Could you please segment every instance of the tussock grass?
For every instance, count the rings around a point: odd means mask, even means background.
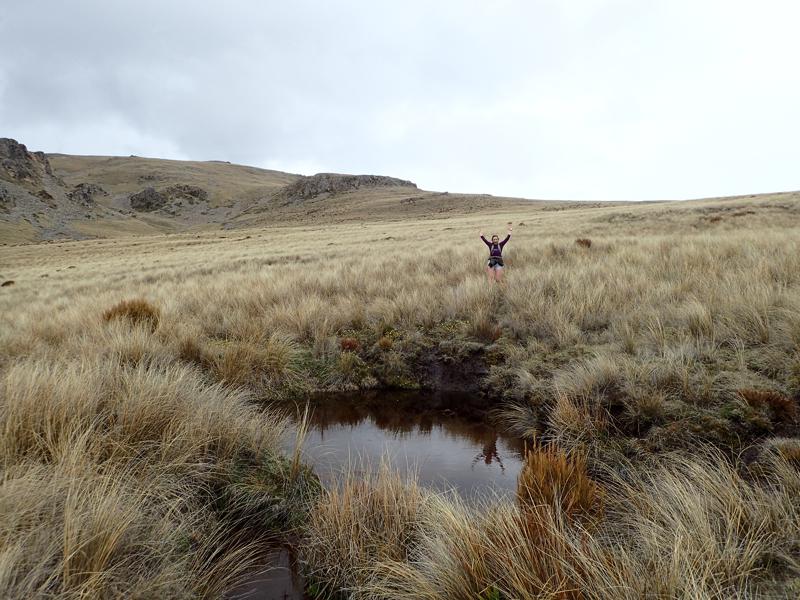
[[[743,389],[738,392],[744,400],[752,407],[757,408],[765,408],[771,412],[771,416],[778,422],[792,422],[797,420],[798,416],[798,410],[797,403],[783,394],[779,393],[774,390],[765,390]]]
[[[140,324],[148,326],[152,330],[156,330],[160,319],[160,311],[145,299],[140,298],[138,299],[121,301],[104,312],[103,317],[105,321],[111,321],[117,319],[127,319],[134,324]]]
[[[765,450],[772,454],[777,454],[789,464],[800,470],[800,439],[794,438],[785,438],[778,437],[769,439],[765,444]]]
[[[238,340],[217,344],[218,352],[213,362],[212,370],[219,380],[230,386],[262,389],[272,387],[275,391],[283,385],[289,386],[301,382],[302,376],[297,371],[298,346],[289,336],[274,334],[265,338],[253,340]],[[190,351],[189,356],[193,356]]]
[[[528,521],[539,521],[542,510],[555,510],[571,521],[577,519],[594,517],[602,513],[603,493],[600,487],[588,474],[586,458],[578,454],[569,455],[551,444],[550,446],[536,447],[527,452],[517,486],[517,502],[523,512],[528,515]]]
[[[556,445],[570,457],[538,457],[526,476],[528,496],[549,507],[533,527],[528,510],[509,502],[469,508],[453,498],[435,496],[387,472],[371,478],[352,477],[313,504],[307,535],[310,568],[323,585],[371,597],[465,597],[718,598],[784,594],[797,568],[797,403],[800,396],[800,256],[798,196],[789,194],[766,198],[625,206],[509,205],[470,215],[255,229],[235,238],[214,232],[0,248],[5,275],[16,281],[0,294],[0,495],[6,528],[0,541],[0,577],[14,596],[115,596],[123,590],[142,597],[215,595],[218,589],[208,575],[230,555],[244,565],[248,554],[227,554],[234,531],[253,526],[275,533],[300,525],[315,488],[299,457],[280,457],[281,417],[250,402],[292,399],[310,390],[417,386],[435,383],[434,373],[484,390],[521,436]],[[508,246],[504,286],[486,286],[478,227],[510,221],[521,223]],[[569,518],[547,482],[580,480],[581,498],[592,496],[584,470],[603,488],[603,519]],[[758,443],[754,484],[730,467],[738,455]],[[726,454],[689,458],[672,452],[712,444]],[[651,452],[668,458],[644,461]]]
[[[391,560],[402,561],[406,559],[423,498],[423,493],[413,479],[409,479],[392,470],[388,462],[383,462],[377,470],[365,465],[353,466],[340,486],[335,486],[325,492],[324,500],[315,505],[305,529],[304,556],[309,566],[311,579],[321,584],[321,588],[329,592],[338,591],[357,593],[367,586],[372,576],[370,571],[374,563]]]
[[[352,473],[340,487],[324,493],[312,510],[310,530],[304,556],[312,575],[354,598],[567,598],[596,599],[658,597],[689,598],[773,597],[800,584],[800,517],[797,499],[800,473],[778,456],[770,458],[766,476],[758,482],[748,481],[711,450],[698,456],[670,455],[646,467],[628,464],[622,475],[613,475],[606,481],[606,514],[588,527],[574,517],[576,505],[546,498],[532,516],[529,495],[518,505],[503,501],[487,501],[477,506],[466,506],[456,497],[444,496],[416,487],[385,470],[366,479]],[[579,462],[549,450],[533,455],[547,463],[546,471],[584,472]],[[572,497],[593,498],[586,485],[572,488]],[[525,491],[536,489],[531,476],[525,476]]]
[[[256,409],[242,392],[206,382],[195,368],[173,363],[130,364],[114,354],[79,360],[19,360],[6,369],[0,381],[0,467],[0,511],[4,515],[0,529],[0,583],[8,597],[193,597],[218,594],[245,570],[254,553],[247,542],[235,543],[237,528],[258,524],[273,532],[289,526],[308,489],[313,489],[306,471],[293,470],[277,453],[284,426],[279,416]]]

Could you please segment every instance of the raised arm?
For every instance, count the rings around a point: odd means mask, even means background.
[[[491,247],[491,243],[485,238],[483,233],[482,231],[478,234],[480,235],[480,239],[488,246]]]
[[[508,229],[508,230],[506,238],[500,242],[501,249],[510,239],[512,231],[512,227],[510,223],[509,222]]]

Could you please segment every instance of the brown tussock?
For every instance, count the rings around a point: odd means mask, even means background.
[[[343,351],[354,351],[359,350],[360,344],[357,338],[351,337],[345,337],[340,340],[340,346]]]
[[[524,465],[519,477],[517,491],[517,501],[522,511],[528,516],[528,520],[538,520],[541,510],[560,510],[569,521],[593,519],[601,515],[603,508],[603,492],[596,482],[589,477],[585,456],[575,453],[569,454],[552,445],[535,448],[527,453]]]
[[[122,301],[108,309],[103,314],[103,319],[107,322],[119,319],[128,319],[133,325],[147,325],[153,332],[157,328],[160,320],[160,313],[159,309],[143,298]]]
[[[779,439],[774,444],[774,446],[780,456],[791,465],[800,470],[800,440],[792,439]]]
[[[747,404],[755,408],[767,407],[777,421],[784,422],[793,422],[797,420],[798,416],[798,410],[794,401],[790,398],[774,390],[759,390],[746,388],[738,390],[738,394],[744,399]]]

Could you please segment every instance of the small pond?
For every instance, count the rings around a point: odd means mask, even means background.
[[[384,392],[325,394],[311,399],[310,427],[303,444],[303,458],[326,484],[348,470],[375,468],[387,457],[395,469],[415,471],[420,484],[439,490],[456,490],[469,501],[487,495],[513,495],[522,464],[523,446],[519,440],[504,433],[488,423],[485,401],[468,395],[451,393]],[[280,548],[270,555],[263,572],[255,575],[228,596],[265,600],[303,598],[301,582],[294,568],[294,558],[288,548]],[[286,439],[285,451],[292,452],[294,439]],[[296,409],[302,414],[303,406]]]

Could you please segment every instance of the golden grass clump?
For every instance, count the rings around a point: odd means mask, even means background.
[[[213,357],[204,346],[195,339],[190,337],[186,337],[180,342],[178,352],[178,357],[185,362],[196,365],[200,367],[208,368],[213,365],[214,361]]]
[[[298,346],[289,336],[274,334],[256,341],[236,340],[217,345],[219,353],[213,360],[213,371],[220,380],[231,386],[250,387],[260,393],[270,388],[276,395],[283,387],[298,384],[302,378],[297,369]]]
[[[105,311],[102,318],[107,322],[119,319],[126,319],[135,325],[144,325],[154,332],[158,325],[161,317],[159,309],[143,298],[127,300],[121,301]]]
[[[243,453],[255,455],[276,450],[283,423],[273,416],[265,417],[247,403],[245,395],[218,385],[205,384],[195,370],[184,366],[143,366],[133,367],[96,360],[66,363],[31,362],[14,365],[3,375],[0,386],[5,402],[2,418],[3,432],[0,447],[6,464],[33,458],[46,462],[58,459],[87,435],[86,451],[97,460],[122,460],[150,455],[166,462],[200,460],[210,451],[219,460],[231,459]]]
[[[543,447],[535,447],[526,453],[523,467],[518,480],[516,498],[523,513],[529,515],[528,520],[538,520],[543,510],[556,510],[568,520],[591,520],[602,514],[603,500],[603,493],[599,485],[588,475],[586,458],[577,453],[568,454],[551,444]]]
[[[608,429],[608,420],[601,407],[584,399],[573,400],[567,395],[563,393],[558,393],[547,418],[547,422],[549,429],[549,437],[560,446],[571,449],[583,447]]]
[[[369,465],[351,466],[342,483],[327,490],[312,509],[305,530],[303,557],[313,581],[317,581],[328,591],[340,590],[357,592],[370,582],[370,570],[374,564],[389,560],[405,561],[414,533],[414,528],[423,499],[423,494],[413,479],[405,478],[384,462],[374,471]]]
[[[800,439],[796,438],[787,438],[777,437],[769,439],[765,444],[767,449],[778,455],[790,465],[794,466],[795,468],[800,469]]]
[[[87,465],[74,461],[49,464],[22,463],[6,471],[0,489],[0,541],[4,558],[0,567],[0,587],[7,598],[60,597],[121,597],[134,592],[147,596],[191,597],[198,590],[192,581],[180,581],[190,569],[186,557],[179,550],[183,535],[201,524],[193,522],[192,508],[180,499],[178,486],[169,487],[157,479],[148,481],[150,490],[132,483],[133,478],[121,477],[122,473],[107,475],[95,472]]]

